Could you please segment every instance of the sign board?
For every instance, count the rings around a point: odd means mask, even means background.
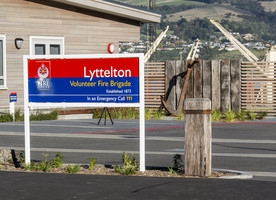
[[[63,59],[44,59],[28,60],[28,68],[29,102],[46,103],[61,103],[59,102],[68,103],[139,103],[139,58],[129,58],[109,58]]]
[[[10,98],[9,111],[13,118],[13,121],[15,121],[15,102],[17,102],[17,93],[10,93]]]
[[[17,102],[17,93],[10,93],[10,103],[13,102]]]
[[[24,56],[24,95],[25,129],[25,145],[26,163],[30,162],[30,149],[29,107],[119,107],[140,107],[140,170],[145,171],[144,155],[145,148],[144,139],[145,141],[144,103],[144,54],[99,54],[97,55],[74,55],[52,56]]]

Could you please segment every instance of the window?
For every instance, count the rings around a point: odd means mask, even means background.
[[[50,54],[53,55],[60,55],[60,45],[50,45]]]
[[[30,39],[30,54],[33,55],[63,55],[64,53],[64,38],[62,37],[57,37],[39,36],[31,36]]]
[[[45,49],[45,45],[43,44],[35,44],[35,55],[45,55],[46,53]]]
[[[6,36],[4,35],[0,35],[0,89],[6,89]]]

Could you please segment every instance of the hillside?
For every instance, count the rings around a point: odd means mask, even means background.
[[[156,51],[157,56],[157,60],[178,59],[181,52],[184,58],[187,54],[193,41],[198,38],[201,39],[200,58],[205,59],[220,59],[241,57],[240,53],[231,46],[229,42],[215,26],[210,23],[209,19],[213,19],[220,22],[229,32],[235,33],[235,37],[257,55],[262,59],[268,47],[276,44],[276,1],[268,0],[264,1],[260,0],[176,0],[156,0],[156,11],[162,14],[162,18],[161,23],[157,25],[158,33],[168,25],[170,26],[170,31],[168,37],[164,38],[160,45],[160,49]],[[149,0],[115,0],[124,3],[146,8]],[[141,27],[141,41],[149,40],[147,36],[148,32],[146,25]],[[126,47],[121,49],[127,49]]]
[[[206,3],[194,1],[180,0],[156,0],[156,5],[158,6],[162,6],[166,5],[171,6],[177,6],[183,4],[190,6],[199,6],[206,5]],[[113,0],[116,1],[121,2],[127,4],[139,6],[147,6],[148,4],[148,0]]]
[[[175,22],[184,18],[189,21],[197,18],[202,19],[206,17],[209,19],[214,19],[219,21],[223,20],[238,21],[242,21],[244,18],[241,16],[246,16],[255,18],[257,14],[262,14],[260,10],[264,10],[266,12],[276,12],[276,1],[266,1],[246,0],[241,1],[229,0],[174,0],[156,0],[157,11],[162,13],[165,21]],[[114,0],[116,1],[127,4],[146,7],[148,6],[148,0]],[[259,2],[262,7],[257,7]],[[254,5],[256,9],[252,9]],[[210,3],[214,1],[216,3]],[[256,11],[260,13],[255,13]]]
[[[157,6],[161,6],[168,5],[168,6],[186,4],[184,5],[200,6],[208,4],[203,1],[204,2],[199,1],[187,0],[156,0],[156,4]],[[126,4],[142,6],[147,6],[148,4],[148,0],[113,0],[116,1],[121,2]]]
[[[156,5],[158,6],[162,6],[166,5],[169,6],[176,5],[176,6],[184,4],[188,6],[205,6],[209,4],[212,4],[217,2],[222,3],[226,3],[230,4],[232,2],[238,2],[234,0],[216,0],[212,1],[204,0],[163,0],[156,0]],[[147,6],[148,4],[148,0],[112,0],[115,1],[127,4],[139,6]],[[272,12],[276,10],[276,2],[273,0],[260,0],[260,3],[265,7],[267,12],[269,11],[273,11]],[[252,2],[256,2],[256,0],[246,0],[244,1],[248,3]],[[205,2],[209,2],[209,3],[207,3]],[[212,3],[210,3],[210,2],[214,2]]]
[[[188,10],[174,13],[166,15],[164,20],[166,21],[175,22],[181,19],[182,18],[184,18],[189,21],[198,18],[202,19],[204,18],[213,19],[219,21],[223,20],[222,19],[234,21],[241,21],[244,19],[239,16],[244,15],[250,15],[250,13],[246,11],[239,9],[233,7],[229,5],[212,5],[214,6],[209,6],[193,8]]]

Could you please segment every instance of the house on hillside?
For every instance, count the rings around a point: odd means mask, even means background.
[[[245,33],[247,34],[244,34],[243,39],[248,40],[253,40],[254,38],[253,34],[249,33]]]
[[[0,103],[0,110],[7,109],[9,104],[9,94],[17,92],[17,98],[16,109],[22,109],[23,105],[23,55],[86,54],[101,54],[108,53],[107,49],[108,43],[113,43],[115,47],[115,53],[119,53],[119,42],[125,41],[132,42],[140,42],[140,23],[160,23],[161,15],[145,10],[143,10],[106,0],[46,0],[42,1],[36,0],[1,0],[0,3]]]

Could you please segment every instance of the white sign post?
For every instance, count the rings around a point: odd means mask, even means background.
[[[25,147],[25,156],[26,164],[29,164],[31,159],[30,150],[30,128],[29,109],[32,107],[42,108],[79,107],[138,107],[140,112],[140,171],[145,171],[145,137],[144,82],[144,54],[96,54],[94,55],[75,55],[53,56],[24,56],[24,103]]]

